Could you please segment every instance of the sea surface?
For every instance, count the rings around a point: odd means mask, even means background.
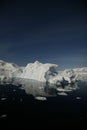
[[[0,130],[9,129],[13,130],[13,129],[17,130],[17,129],[21,130],[32,129],[35,127],[35,129],[48,129],[46,128],[53,129],[58,129],[67,128],[71,129],[80,128],[85,129],[87,122],[87,82],[79,82],[77,85],[77,89],[70,91],[59,92],[55,90],[55,87],[51,86],[51,87],[45,84],[45,87],[43,87],[44,85],[40,83],[40,84],[35,82],[30,83],[30,81],[22,85],[2,84],[0,86]],[[39,99],[35,97],[46,97],[46,100],[36,100]]]

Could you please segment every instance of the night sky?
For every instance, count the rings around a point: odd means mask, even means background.
[[[65,68],[80,67],[87,66],[87,3],[83,0],[74,0],[68,0],[70,1],[64,0],[60,0],[56,2],[55,0],[51,1],[52,0],[39,0],[41,1],[33,0],[16,0],[10,0],[12,1],[5,0],[7,1],[4,0],[0,1],[0,59],[3,60],[10,62],[14,62],[19,65],[25,65],[29,62],[33,62],[37,60],[43,63],[47,62],[50,63],[54,63],[58,64],[61,68]]]

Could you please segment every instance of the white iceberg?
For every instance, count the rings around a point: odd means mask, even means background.
[[[37,61],[36,62],[27,64],[27,66],[25,67],[21,67],[13,63],[10,63],[0,60],[0,83],[2,84],[4,83],[9,84],[9,83],[17,86],[21,85],[20,89],[24,89],[26,93],[32,95],[38,100],[46,100],[46,97],[52,96],[54,95],[55,97],[56,93],[57,93],[61,95],[66,95],[65,91],[66,92],[69,92],[77,89],[78,88],[76,84],[75,86],[76,81],[80,78],[78,78],[79,73],[82,73],[84,70],[86,74],[86,68],[84,69],[66,69],[63,71],[59,71],[58,69],[58,65],[54,64],[46,63],[44,64]],[[7,100],[4,98],[0,99],[3,100]],[[20,99],[20,102],[22,102],[22,99]],[[13,89],[14,92],[17,90]]]
[[[34,98],[37,100],[39,100],[44,101],[48,99],[45,97],[38,96]]]
[[[21,74],[19,73],[22,73],[22,68],[17,65],[16,64],[7,62],[0,60],[0,81],[3,82],[4,80],[4,84],[6,82],[11,82],[11,81],[13,77],[16,77]]]
[[[1,100],[4,101],[8,98],[2,97]]]
[[[51,64],[47,63],[43,64],[37,61],[36,62],[28,64],[25,68],[24,67],[23,73],[22,73],[18,76],[21,78],[27,79],[31,79],[36,80],[42,82],[48,82],[52,84],[61,85],[62,83],[65,84],[75,82],[77,78],[77,74],[72,70],[71,69],[69,70],[65,70],[61,72],[58,71],[58,65],[54,64]]]
[[[19,76],[20,78],[31,79],[43,82],[49,81],[48,80],[56,75],[57,75],[57,71],[58,65],[54,64],[47,64],[49,63],[44,64],[40,63],[37,61],[36,62],[28,64],[24,69],[22,74]]]
[[[58,87],[56,90],[60,92],[69,92],[73,90],[69,88],[64,87],[66,88]]]
[[[77,72],[78,76],[78,80],[85,81],[87,81],[87,67],[83,67],[81,68],[77,68],[73,69],[76,74]]]
[[[60,92],[56,94],[63,96],[67,96],[68,94],[64,92]]]
[[[5,82],[9,83],[10,81],[10,83],[14,81],[14,79],[19,79],[17,78],[25,79],[29,79],[36,80],[42,82],[49,82],[50,84],[54,84],[58,86],[63,85],[70,84],[75,82],[79,79],[81,79],[83,80],[85,78],[87,79],[87,67],[72,69],[65,69],[65,70],[60,72],[59,70],[58,72],[58,65],[54,64],[46,63],[44,64],[37,61],[36,62],[27,64],[27,66],[25,67],[21,67],[13,63],[10,63],[0,60],[0,82],[4,81],[5,84]],[[82,78],[82,74],[84,74],[85,72],[85,77],[83,78]]]
[[[4,114],[0,116],[0,118],[4,118],[7,117],[7,114]]]
[[[82,98],[80,97],[76,97],[76,99],[80,100]]]

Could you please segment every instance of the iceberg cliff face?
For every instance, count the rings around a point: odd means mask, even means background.
[[[36,62],[28,64],[25,68],[24,67],[23,73],[21,73],[19,77],[21,78],[30,79],[36,80],[42,82],[48,82],[52,84],[60,85],[70,83],[75,82],[77,78],[77,74],[73,71],[75,70],[69,69],[65,70],[59,73],[58,70],[58,65],[54,64],[48,64],[50,63],[43,64],[37,61]]]
[[[32,79],[44,82],[49,81],[47,80],[54,76],[57,75],[57,71],[58,65],[54,64],[46,64],[48,63],[44,64],[40,63],[37,61],[36,62],[28,64],[24,69],[23,72],[19,77],[21,78]]]

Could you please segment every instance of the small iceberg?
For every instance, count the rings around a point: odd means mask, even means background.
[[[8,115],[4,114],[0,116],[0,118],[3,118],[8,117],[6,116]]]
[[[67,96],[68,94],[64,92],[60,92],[56,94],[63,96]]]
[[[82,98],[80,97],[76,97],[76,99],[80,100]]]
[[[42,100],[43,101],[48,99],[45,97],[44,97],[39,96],[34,98],[37,100]]]
[[[3,101],[7,99],[7,98],[4,97],[0,99]]]
[[[69,89],[65,89],[60,87],[60,88],[55,89],[60,92],[69,92],[73,90]]]

